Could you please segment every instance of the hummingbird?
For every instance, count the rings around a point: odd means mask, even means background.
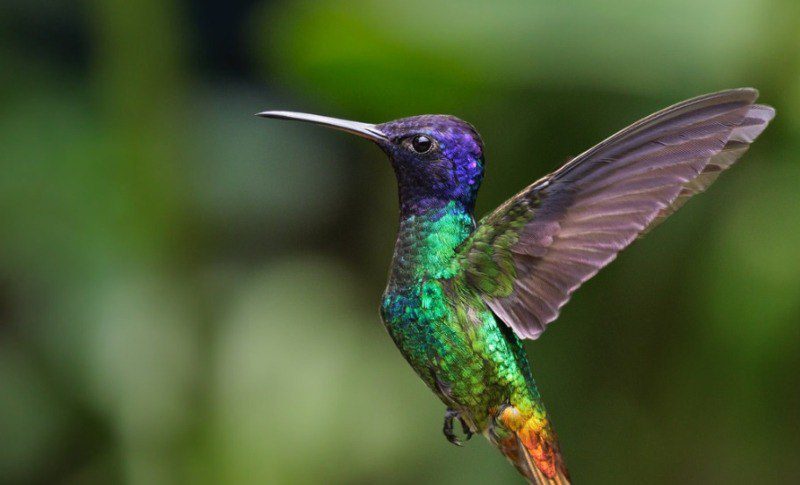
[[[564,163],[561,167],[529,185],[477,222],[473,211],[486,164],[483,141],[474,126],[451,115],[420,115],[374,124],[288,111],[263,111],[256,116],[309,122],[353,134],[372,141],[387,155],[396,176],[399,199],[399,227],[380,314],[391,338],[421,379],[446,406],[443,433],[451,443],[462,445],[454,426],[458,422],[466,439],[480,432],[533,484],[569,484],[570,480],[557,437],[531,371],[522,340],[538,338],[556,318],[573,293],[632,242],[655,227],[697,193],[702,192],[746,151],[776,114],[772,107],[755,103],[759,92],[749,87],[712,93],[684,101],[645,117]]]

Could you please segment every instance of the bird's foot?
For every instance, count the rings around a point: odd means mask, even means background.
[[[471,429],[463,418],[461,417],[459,412],[454,409],[448,408],[445,414],[443,428],[443,432],[447,440],[451,443],[457,446],[463,446],[463,444],[456,435],[454,431],[454,420],[457,418],[460,422],[466,440],[469,440],[473,434]]]

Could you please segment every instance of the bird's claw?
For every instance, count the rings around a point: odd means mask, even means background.
[[[454,433],[454,427],[453,422],[455,418],[459,416],[458,412],[452,409],[447,409],[444,419],[443,433],[448,441],[453,444],[457,446],[463,446],[463,444]]]
[[[466,440],[469,441],[473,435],[473,433],[471,429],[468,424],[467,424],[463,418],[459,417],[464,435]]]
[[[444,419],[443,432],[447,440],[451,443],[457,446],[463,446],[462,441],[458,439],[454,431],[454,419],[459,419],[466,440],[469,440],[473,434],[470,428],[461,416],[459,412],[453,409],[447,409]]]

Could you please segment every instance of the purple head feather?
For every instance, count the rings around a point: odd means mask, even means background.
[[[406,213],[418,213],[433,207],[441,206],[453,201],[460,203],[469,211],[473,209],[478,190],[484,174],[483,142],[472,125],[455,117],[447,115],[421,115],[379,124],[376,128],[387,137],[378,143],[390,158],[396,174],[402,211]],[[415,137],[428,137],[430,144],[429,148],[421,153],[414,147]]]

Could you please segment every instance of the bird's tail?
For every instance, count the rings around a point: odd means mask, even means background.
[[[557,438],[543,413],[534,412],[530,413],[523,413],[517,408],[513,406],[507,406],[497,414],[492,427],[488,431],[489,439],[507,458],[532,485],[569,485],[570,481],[568,473],[562,459]]]

